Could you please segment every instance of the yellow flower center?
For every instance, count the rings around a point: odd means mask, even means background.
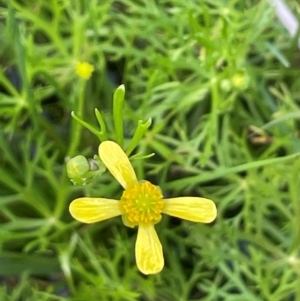
[[[142,181],[129,186],[123,193],[120,202],[120,206],[121,210],[128,220],[131,223],[136,225],[141,224],[151,224],[159,222],[161,219],[161,213],[163,209],[164,205],[163,196],[161,190],[156,186],[147,181]]]

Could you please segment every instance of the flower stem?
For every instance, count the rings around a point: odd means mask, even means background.
[[[74,119],[73,118],[72,123],[71,136],[70,134],[71,140],[70,145],[67,154],[70,157],[74,156],[80,141],[81,133],[82,129],[82,125]],[[77,101],[77,106],[75,110],[74,110],[77,116],[81,118],[83,117],[83,112],[84,100],[86,85],[86,81],[82,80],[80,86],[79,97]]]

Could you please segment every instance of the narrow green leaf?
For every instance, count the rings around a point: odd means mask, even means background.
[[[124,141],[123,134],[123,107],[124,103],[125,89],[124,85],[120,85],[115,91],[114,93],[113,100],[113,115],[115,130],[116,140],[118,144],[122,147],[123,147],[123,139]]]

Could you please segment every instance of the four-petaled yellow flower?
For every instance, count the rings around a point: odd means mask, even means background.
[[[136,263],[140,271],[145,274],[154,274],[160,272],[164,265],[164,261],[162,247],[153,224],[160,222],[162,213],[192,221],[206,223],[212,222],[216,218],[217,212],[214,202],[208,199],[196,197],[184,197],[164,199],[160,188],[147,181],[138,181],[132,166],[127,156],[117,143],[110,141],[105,141],[100,144],[99,149],[99,154],[102,161],[110,172],[121,185],[125,189],[120,200],[84,197],[74,200],[70,205],[70,212],[73,217],[83,223],[93,223],[121,215],[125,225],[129,227],[139,226],[135,248]]]
[[[91,64],[87,62],[78,62],[76,66],[76,71],[77,75],[86,80],[88,80],[91,76],[91,75],[94,70],[94,66]]]

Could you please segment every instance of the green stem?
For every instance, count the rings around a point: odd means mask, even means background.
[[[74,156],[80,141],[82,128],[82,125],[79,123],[74,119],[73,119],[72,123],[71,136],[70,134],[71,140],[70,145],[67,154],[70,157]],[[79,98],[77,102],[77,107],[75,111],[76,115],[82,118],[83,114],[84,100],[86,84],[86,81],[81,81],[80,91]]]

